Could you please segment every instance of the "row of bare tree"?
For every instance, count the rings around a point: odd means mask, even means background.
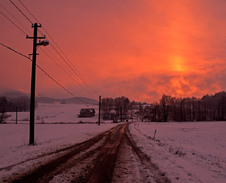
[[[12,98],[0,97],[0,123],[3,123],[10,115],[9,116],[6,112],[24,111],[28,111],[29,109],[29,98],[25,96],[23,96],[16,98]]]
[[[222,121],[226,120],[226,92],[220,92],[213,95],[206,95],[201,98],[190,97],[184,98],[178,98],[169,96],[164,94],[160,100],[160,102],[155,104],[151,105],[142,111],[144,117],[151,121],[165,121],[163,122],[170,121]]]
[[[21,112],[24,111],[28,111],[29,109],[29,98],[26,96],[19,96],[21,97],[13,98],[0,97],[0,113],[1,111],[10,112],[21,111]]]
[[[102,118],[105,120],[109,120],[118,119],[122,120],[127,118],[127,114],[129,109],[131,105],[131,103],[129,99],[125,97],[120,97],[116,98],[103,98],[101,102],[101,110]]]
[[[206,95],[201,98],[192,97],[180,98],[172,97],[168,95],[163,94],[159,102],[154,104],[144,104],[132,101],[125,97],[113,98],[102,98],[102,118],[105,120],[113,119],[115,118],[120,120],[131,119],[137,119],[149,121],[164,121],[162,122],[171,121],[221,121],[226,120],[226,92],[222,91],[213,95]]]

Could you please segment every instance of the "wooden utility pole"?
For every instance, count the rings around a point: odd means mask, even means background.
[[[101,96],[99,96],[99,110],[98,121],[98,125],[100,125],[100,121],[101,111]]]
[[[34,130],[35,112],[35,85],[36,67],[36,59],[37,51],[36,53],[37,45],[37,39],[45,39],[45,35],[44,37],[37,37],[37,31],[38,27],[41,27],[41,25],[38,25],[36,22],[35,24],[31,26],[34,28],[34,36],[32,37],[25,37],[28,39],[33,39],[33,46],[32,67],[31,84],[30,102],[30,134],[29,143],[30,145],[34,145]]]

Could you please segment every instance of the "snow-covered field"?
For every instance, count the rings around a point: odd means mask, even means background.
[[[0,183],[2,176],[9,175],[12,173],[10,168],[5,169],[5,168],[37,157],[43,154],[47,154],[71,145],[90,139],[90,138],[115,126],[116,125],[112,123],[99,125],[95,124],[35,124],[35,146],[28,146],[29,140],[29,124],[1,124],[0,127],[1,140],[0,143]],[[18,167],[25,169],[33,165],[31,163],[38,164],[34,161],[28,164],[24,164]]]
[[[226,182],[226,122],[203,122],[181,123],[150,123],[138,122],[130,125],[130,129],[132,136],[139,146],[152,160],[173,182],[186,182],[221,183]],[[77,143],[84,141],[98,134],[111,128],[117,124],[110,123],[103,123],[99,126],[96,124],[97,120],[97,115],[93,118],[78,118],[77,115],[80,109],[84,106],[73,104],[39,104],[36,110],[36,122],[38,122],[35,126],[35,146],[29,146],[29,126],[28,121],[29,117],[29,113],[18,113],[19,123],[15,125],[15,114],[12,113],[6,124],[0,124],[0,131],[1,136],[0,147],[0,183],[3,176],[11,175],[15,171],[10,168],[5,168],[39,156],[40,155]],[[30,161],[29,164],[22,164],[17,168],[26,169],[36,161]],[[94,122],[92,123],[75,123],[80,121],[85,122]],[[152,139],[155,131],[156,130],[155,140]],[[58,123],[69,123],[67,124],[56,124]],[[99,107],[95,106],[96,110]]]
[[[161,170],[165,172],[168,177],[174,182],[194,182],[217,183],[226,183],[226,122],[196,122],[194,123],[138,123],[130,125],[130,130],[138,145],[145,153],[151,157],[153,162],[158,165]],[[155,138],[155,141],[152,140],[155,130],[157,130]]]
[[[58,149],[64,148],[77,143],[82,142],[90,138],[115,126],[116,125],[108,122],[102,122],[100,126],[97,125],[98,117],[98,106],[94,105],[68,104],[39,104],[35,112],[35,146],[29,146],[29,112],[18,112],[18,124],[16,124],[16,113],[6,113],[11,115],[11,117],[7,119],[6,123],[0,125],[0,132],[1,136],[0,147],[0,183],[1,181],[1,176],[5,175],[9,175],[12,173],[10,169],[3,169],[6,167],[17,164],[36,157],[45,153],[53,152]],[[85,107],[94,108],[96,109],[96,113],[95,117],[89,118],[78,118],[77,114],[79,113],[80,109]],[[32,162],[28,163],[30,164],[20,166],[20,168],[26,168],[30,166]]]
[[[98,120],[98,105],[75,104],[55,104],[43,103],[39,103],[35,110],[35,122],[38,123],[64,123],[85,122],[97,122]],[[91,118],[78,118],[77,114],[79,114],[81,108],[93,108],[97,111],[95,117]],[[29,112],[19,112],[17,116],[18,120],[18,123],[25,123],[29,122]],[[16,121],[16,114],[17,113],[13,112],[6,113],[12,116],[6,120],[9,123],[15,123]]]

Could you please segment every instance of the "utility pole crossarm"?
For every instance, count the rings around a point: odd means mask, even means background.
[[[37,39],[45,39],[47,37],[44,36],[42,37],[37,37]],[[26,38],[29,39],[34,39],[34,37],[29,37],[27,34]]]

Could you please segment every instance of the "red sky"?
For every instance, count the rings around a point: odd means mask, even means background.
[[[86,96],[94,98],[100,95],[104,97],[114,97],[125,96],[138,101],[157,101],[163,93],[177,97],[192,96],[200,97],[205,94],[212,94],[226,89],[226,19],[226,0],[122,0],[68,0],[64,1],[58,0],[39,1],[31,0],[21,0],[29,9],[58,44],[73,64],[86,79],[87,83],[96,96],[91,95],[86,86],[82,87],[75,82],[38,48],[37,63],[59,82],[76,96]],[[31,63],[24,58],[0,46],[0,58],[1,62],[0,73],[0,90],[15,89],[30,92]],[[1,15],[0,41],[5,44],[27,55],[32,52],[32,40],[28,40],[25,35],[3,16]],[[72,97],[60,88],[41,72],[37,70],[36,94],[42,96],[49,96],[61,98]],[[16,16],[30,32],[23,28],[25,32],[31,36],[33,30],[29,22],[6,0],[2,0],[1,4]],[[73,74],[63,61],[50,46],[41,48],[62,63],[69,74]],[[13,0],[26,14],[31,20],[35,22],[29,14],[23,9],[18,0]],[[0,6],[2,12],[10,17],[4,9]]]

